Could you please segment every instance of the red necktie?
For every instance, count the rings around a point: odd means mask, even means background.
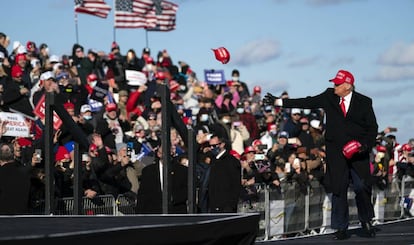
[[[343,112],[344,116],[345,118],[346,116],[346,110],[344,101],[345,101],[344,97],[341,97],[341,99],[340,106]]]

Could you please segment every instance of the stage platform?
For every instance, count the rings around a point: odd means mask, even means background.
[[[275,245],[288,244],[292,245],[303,244],[351,244],[355,245],[364,244],[385,244],[389,245],[396,244],[403,245],[410,244],[414,244],[414,218],[408,219],[389,222],[375,226],[377,232],[375,238],[370,238],[364,237],[361,228],[349,228],[350,239],[338,241],[332,239],[333,235],[332,233],[328,234],[316,235],[300,237],[296,237],[283,239],[264,241],[256,242],[255,245]]]
[[[210,215],[141,215],[119,216],[0,216],[1,227],[0,232],[0,244],[22,244],[63,245],[68,244],[72,245],[93,244],[103,245],[108,244],[120,244],[124,245],[133,244],[149,244],[153,245],[164,244],[254,244],[257,234],[259,218],[258,214],[234,214]]]

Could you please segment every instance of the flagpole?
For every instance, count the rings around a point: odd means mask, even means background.
[[[113,41],[116,42],[116,32],[115,23],[116,25],[115,20],[115,13],[116,11],[114,11],[114,16],[113,21],[114,19],[113,32]],[[116,3],[115,1],[117,0],[113,0],[113,5],[115,10],[116,10]]]
[[[146,38],[146,48],[149,48],[148,37],[148,31],[149,30],[145,29],[145,32],[146,36],[145,34]]]
[[[75,25],[76,39],[76,43],[79,43],[78,30],[78,17],[76,11],[75,13],[75,18],[74,16]]]

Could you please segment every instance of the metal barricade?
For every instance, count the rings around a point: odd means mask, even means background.
[[[314,180],[310,182],[311,185],[308,192],[309,193],[308,198],[309,202],[308,209],[309,218],[308,219],[308,228],[310,231],[317,232],[323,227],[324,223],[324,202],[327,197],[324,187],[321,185],[319,181],[315,180]],[[330,212],[331,206],[329,206],[329,219],[330,217]]]
[[[249,198],[242,200],[238,203],[238,212],[243,213],[259,213],[260,217],[257,237],[258,240],[267,240],[268,235],[267,234],[267,229],[269,228],[268,223],[266,219],[266,214],[268,214],[268,208],[266,212],[265,208],[268,202],[268,191],[265,185],[255,185],[256,193],[252,193]]]
[[[120,196],[119,194],[116,200],[117,214],[118,215],[122,215],[135,214],[136,212],[136,200],[132,200],[126,196],[122,194]]]
[[[401,191],[401,218],[406,218],[414,216],[414,207],[413,203],[414,197],[414,178],[406,175],[402,178]]]
[[[285,227],[284,232],[287,234],[296,234],[300,235],[304,231],[306,230],[305,215],[305,207],[306,195],[300,192],[297,184],[295,182],[291,183],[282,183],[282,190],[284,198],[285,204],[285,220],[284,218]]]
[[[101,195],[91,199],[84,197],[82,199],[83,206],[83,210],[82,215],[115,215],[117,212],[117,207],[115,202],[115,198],[111,195]],[[60,198],[55,200],[55,204],[56,206],[55,210],[54,215],[74,215],[74,197],[68,197],[66,198]],[[39,200],[36,204],[35,208],[31,209],[31,214],[37,214],[42,215],[45,211],[45,200]]]
[[[98,196],[93,199],[85,198],[84,196],[83,201],[83,210],[85,215],[115,215],[117,210],[115,199],[112,195],[100,195],[102,196]]]

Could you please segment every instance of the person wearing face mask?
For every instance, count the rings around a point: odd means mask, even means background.
[[[245,98],[249,98],[250,97],[250,93],[247,84],[244,82],[240,81],[240,72],[236,69],[235,68],[232,72],[232,78],[233,82],[235,82],[239,84],[237,87],[238,92],[241,99]]]
[[[87,104],[83,104],[80,109],[80,113],[78,123],[77,121],[79,127],[86,133],[84,134],[88,135],[92,134],[96,125],[96,119],[93,118],[93,115],[91,111],[91,107]]]
[[[209,113],[208,109],[204,108],[200,108],[200,109],[197,115],[197,119],[195,129],[196,133],[197,132],[200,130],[207,132],[211,132],[212,128],[213,121],[209,114]]]
[[[244,144],[243,146],[245,140],[249,139],[250,135],[248,131],[241,121],[233,120],[232,116],[228,113],[224,113],[226,114],[221,114],[220,120],[216,121],[211,128],[213,133],[217,135],[222,138],[225,138],[230,144],[232,149],[236,151],[237,153],[242,154],[244,150]]]
[[[229,153],[231,148],[227,140],[219,137],[218,135],[212,135],[209,141],[211,159],[208,194],[209,196],[209,213],[232,213],[237,212],[237,206],[239,199],[241,188],[241,168],[240,161],[231,154]]]

